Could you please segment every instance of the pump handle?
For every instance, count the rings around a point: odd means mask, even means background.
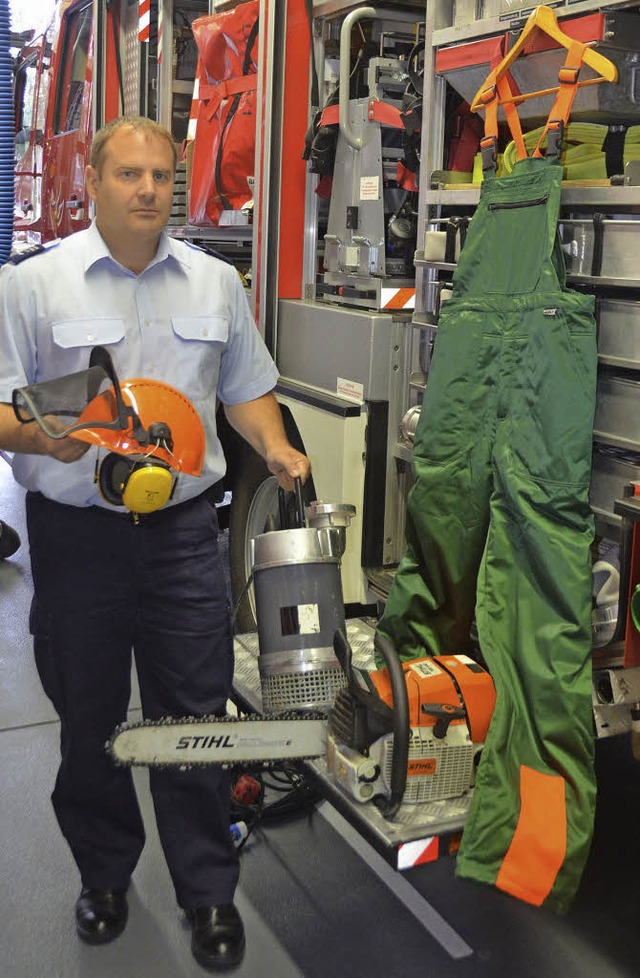
[[[362,7],[351,11],[345,18],[341,27],[340,40],[339,98],[339,127],[349,145],[356,150],[362,149],[365,140],[356,134],[351,127],[348,116],[349,100],[350,63],[351,53],[351,32],[353,24],[357,21],[365,18],[370,19],[376,18],[378,12],[372,7]]]

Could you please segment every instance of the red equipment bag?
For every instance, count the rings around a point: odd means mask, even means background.
[[[199,100],[189,195],[189,222],[198,225],[218,225],[222,210],[240,210],[253,197],[247,178],[254,174],[255,156],[258,18],[259,0],[251,0],[231,10],[195,19],[192,26],[199,52],[198,68]]]

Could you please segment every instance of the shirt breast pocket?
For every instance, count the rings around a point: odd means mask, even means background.
[[[215,392],[219,376],[221,357],[227,343],[229,332],[229,320],[223,316],[203,316],[201,317],[172,317],[172,328],[177,339],[175,360],[172,367],[175,372],[175,384],[193,401],[198,401]]]
[[[108,319],[72,320],[57,322],[52,325],[52,333],[54,344],[61,349],[71,349],[83,347],[106,346],[111,346],[123,340],[125,336],[125,325],[123,320],[115,318]]]

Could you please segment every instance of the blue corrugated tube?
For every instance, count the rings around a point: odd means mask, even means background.
[[[9,0],[0,0],[0,265],[4,264],[11,255],[14,211],[14,135],[13,84],[13,71],[10,53],[10,23]]]

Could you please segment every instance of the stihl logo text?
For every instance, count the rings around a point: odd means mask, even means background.
[[[436,773],[437,763],[436,758],[425,758],[419,759],[409,760],[407,770],[407,776],[428,775],[432,775]]]
[[[232,736],[227,734],[219,736],[184,736],[180,737],[176,746],[176,750],[187,750],[208,749],[212,748],[221,749],[235,747],[235,742]]]

